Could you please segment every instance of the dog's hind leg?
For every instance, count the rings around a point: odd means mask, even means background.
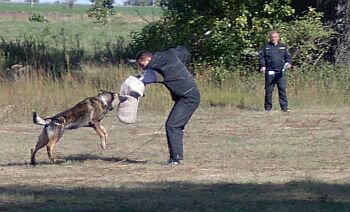
[[[55,163],[55,157],[54,159],[53,149],[55,145],[58,141],[59,139],[54,138],[56,139],[50,141],[46,147],[47,149],[47,153],[50,160],[54,163]]]
[[[106,145],[107,135],[106,130],[103,126],[102,127],[98,121],[97,123],[96,123],[92,126],[93,128],[100,137],[101,144],[101,148],[104,149],[106,149]]]
[[[47,151],[48,156],[50,160],[54,163],[55,163],[55,160],[53,150],[55,146],[59,141],[62,136],[62,135],[64,131],[64,127],[63,129],[62,125],[55,125],[53,128],[53,132],[50,136],[50,138],[48,144],[46,145]]]
[[[45,127],[42,132],[38,138],[38,140],[37,144],[36,144],[34,149],[31,149],[31,165],[36,165],[36,163],[35,156],[38,150],[39,150],[48,144],[49,140],[49,138],[46,132]]]

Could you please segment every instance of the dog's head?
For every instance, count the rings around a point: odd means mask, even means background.
[[[108,91],[101,90],[101,93],[98,94],[97,98],[102,102],[104,107],[109,110],[112,110],[117,107],[120,101],[119,99],[119,95],[116,93]]]

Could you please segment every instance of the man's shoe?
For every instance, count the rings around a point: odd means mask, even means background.
[[[181,160],[171,159],[169,159],[166,163],[166,165],[180,165],[181,164]]]
[[[290,112],[290,110],[288,109],[282,109],[283,112]]]
[[[273,109],[271,108],[265,108],[266,113],[267,112],[269,112]]]

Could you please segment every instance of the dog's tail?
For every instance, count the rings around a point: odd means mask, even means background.
[[[33,123],[40,125],[46,125],[50,123],[51,122],[40,117],[39,116],[34,110],[32,114]]]

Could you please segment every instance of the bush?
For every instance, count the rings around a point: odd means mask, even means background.
[[[32,22],[48,22],[48,20],[42,15],[37,13],[33,13],[33,14],[30,18],[29,16],[29,21]]]
[[[6,76],[6,70],[15,64],[29,65],[31,67],[36,70],[41,70],[51,76],[59,78],[72,71],[81,70],[81,66],[83,63],[103,65],[117,65],[126,64],[128,59],[134,56],[131,52],[127,42],[121,37],[109,42],[96,42],[93,51],[87,51],[80,43],[81,38],[80,38],[79,34],[72,34],[68,33],[62,28],[58,34],[47,31],[40,36],[24,36],[23,40],[19,39],[13,40],[6,40],[3,38],[0,39],[0,73],[1,76]]]
[[[33,36],[29,37],[25,37],[23,41],[18,39],[14,41],[12,40],[7,41],[3,37],[0,43],[0,49],[3,53],[3,57],[6,61],[2,62],[4,71],[12,65],[17,64],[29,65],[36,69],[45,71],[48,74],[55,77],[60,77],[72,69],[79,69],[82,60],[84,55],[84,49],[80,46],[78,37],[75,38],[75,43],[73,39],[68,39],[72,42],[70,44],[66,35],[63,30],[57,35],[51,38],[56,45],[51,45],[45,41],[43,37],[39,37]]]
[[[280,31],[283,36],[283,41],[289,44],[289,49],[293,57],[294,65],[300,66],[302,67],[312,65],[317,65],[320,61],[329,51],[331,47],[331,43],[330,42],[337,33],[329,27],[323,25],[321,19],[324,15],[322,13],[316,12],[314,8],[309,8],[309,11],[302,17],[296,20],[286,23],[281,22],[276,25],[276,28]]]
[[[111,0],[91,0],[92,3],[94,3],[94,6],[90,8],[87,12],[89,17],[95,18],[97,23],[101,23],[102,25],[106,25],[108,20],[108,17],[114,14],[114,12],[113,7],[114,9],[113,2],[115,1]]]

